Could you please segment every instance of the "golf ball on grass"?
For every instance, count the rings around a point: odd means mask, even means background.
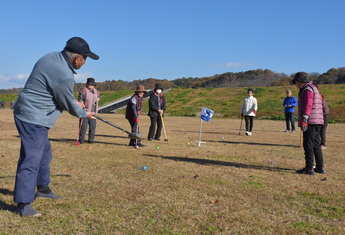
[[[145,171],[148,169],[147,166],[143,166],[141,169]]]
[[[93,148],[89,147],[86,149],[90,150]]]
[[[158,147],[157,145],[156,149],[160,149],[159,145]]]

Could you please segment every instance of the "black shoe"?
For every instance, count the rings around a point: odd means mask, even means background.
[[[324,167],[320,167],[322,168],[314,168],[314,172],[318,173],[322,173],[320,174],[325,173],[326,173],[326,171]]]
[[[22,209],[18,208],[17,207],[16,212],[20,214],[20,216],[27,217],[37,217],[41,216],[41,213],[32,208],[31,204],[27,205],[23,208]]]
[[[149,141],[153,141],[153,138],[148,138]]]
[[[79,140],[77,141],[81,144],[84,144],[86,142],[83,140]]]
[[[153,139],[159,141],[162,139],[158,138]]]
[[[316,174],[315,173],[313,169],[302,168],[304,169],[297,170],[296,173],[301,174],[305,174],[312,175]]]
[[[145,145],[144,145],[140,143],[141,144],[136,145],[140,147],[145,147]]]
[[[92,144],[96,142],[94,140],[90,140],[89,139],[88,143]]]
[[[35,200],[37,198],[41,198],[56,199],[64,199],[64,198],[57,195],[53,192],[47,193],[42,193],[38,191],[35,196]]]

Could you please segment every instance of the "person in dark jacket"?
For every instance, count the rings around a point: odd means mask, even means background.
[[[136,133],[138,134],[140,133],[139,128],[139,116],[141,113],[142,108],[144,99],[143,97],[146,92],[146,91],[143,85],[138,85],[134,95],[132,96],[127,104],[126,113],[126,118],[129,122],[131,127],[132,133]],[[141,139],[130,139],[129,146],[142,147],[146,146],[141,143]]]
[[[321,145],[320,144],[321,149],[326,149],[326,129],[328,125],[329,120],[330,110],[328,105],[323,95],[321,93],[322,107],[323,109],[324,125],[322,126],[320,131]]]
[[[298,97],[298,125],[303,132],[303,144],[305,159],[305,167],[301,169],[296,171],[296,173],[303,174],[314,175],[316,171],[316,173],[325,173],[323,158],[323,154],[320,145],[320,129],[324,123],[322,105],[321,97],[317,87],[313,82],[308,79],[308,73],[303,72],[296,73],[292,82],[300,89]],[[314,170],[314,156],[316,165]]]
[[[297,106],[298,103],[296,97],[292,96],[292,94],[291,90],[286,90],[286,93],[287,97],[285,97],[283,104],[286,122],[286,128],[285,132],[290,132],[290,122],[291,124],[291,132],[293,133],[295,132],[294,113],[294,107]]]
[[[78,96],[78,100],[83,106],[85,110],[93,112],[97,114],[98,112],[98,103],[100,99],[100,94],[96,88],[95,89],[96,84],[94,78],[87,78],[86,86],[81,89]],[[85,137],[88,125],[89,127],[88,143],[94,143],[95,134],[96,128],[96,119],[91,119],[83,118],[85,119],[80,119],[79,125],[80,127],[79,140],[78,140],[80,144],[84,144],[85,142]]]
[[[149,109],[148,116],[150,117],[151,123],[148,135],[148,140],[151,141],[154,139],[156,140],[160,140],[161,133],[162,127],[162,118],[166,109],[166,103],[164,95],[162,93],[163,89],[161,85],[160,84],[156,84],[153,92],[149,99]],[[157,125],[157,131],[156,128],[156,123]]]

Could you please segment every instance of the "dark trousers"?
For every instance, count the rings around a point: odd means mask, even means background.
[[[291,124],[291,130],[294,131],[295,131],[294,115],[294,113],[292,112],[287,112],[285,113],[286,125],[286,130],[290,130],[290,122]]]
[[[47,186],[50,182],[50,163],[52,159],[52,155],[51,146],[48,137],[49,128],[37,125],[29,124],[21,121],[15,117],[15,123],[21,139],[20,157],[18,163],[16,175],[14,194],[14,203],[30,203],[34,201],[36,186]]]
[[[320,133],[321,143],[319,144],[326,146],[326,129],[328,125],[329,119],[329,115],[324,115],[324,124],[321,128]]]
[[[320,130],[322,125],[309,125],[307,131],[303,132],[303,146],[305,154],[305,156],[306,168],[311,169],[313,168],[314,164],[314,157],[315,155],[316,168],[320,168],[324,167],[322,149],[321,151],[320,144]]]
[[[245,116],[246,131],[252,132],[253,124],[254,116]]]
[[[149,131],[148,136],[149,139],[154,137],[155,139],[159,139],[161,135],[162,125],[162,120],[160,115],[155,115],[157,116],[150,117],[151,123]],[[156,128],[156,123],[157,125],[157,131]],[[156,130],[156,134],[155,132]]]
[[[85,137],[88,125],[89,127],[89,132],[88,141],[94,141],[95,136],[96,124],[96,119],[90,119],[84,118],[86,119],[81,119],[82,124],[81,125],[80,133],[79,137],[79,141],[85,141]]]
[[[130,124],[132,133],[135,133],[140,134],[139,128],[139,124],[137,123],[133,120],[128,120]],[[130,139],[129,146],[136,146],[141,144],[141,139]]]

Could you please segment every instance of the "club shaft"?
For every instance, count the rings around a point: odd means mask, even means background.
[[[112,126],[128,134],[130,134],[130,132],[112,123],[104,119],[97,115],[93,115],[94,117]]]

